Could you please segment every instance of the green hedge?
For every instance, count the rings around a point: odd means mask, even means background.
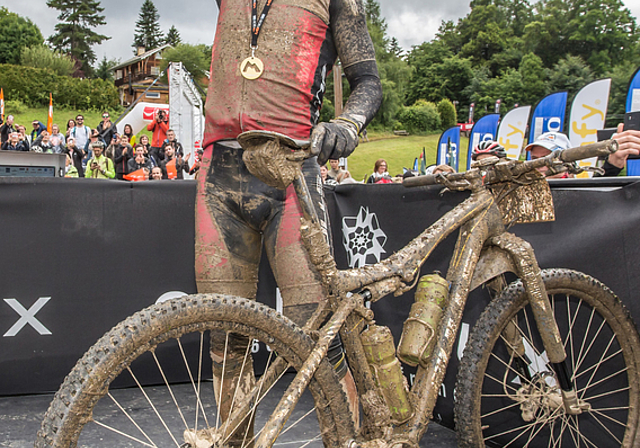
[[[398,118],[407,131],[414,133],[423,133],[434,132],[440,130],[442,125],[440,115],[435,104],[424,100],[418,100],[411,106],[402,108],[398,114]]]
[[[52,92],[54,105],[71,107],[80,110],[98,109],[98,110],[115,108],[118,104],[118,92],[112,82],[99,79],[82,79],[56,75],[51,70],[6,64],[0,64],[0,85],[4,90],[5,100],[19,100],[31,107],[45,106],[49,105],[49,93]]]

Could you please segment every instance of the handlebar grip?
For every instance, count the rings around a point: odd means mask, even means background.
[[[430,174],[428,175],[424,175],[405,178],[402,183],[402,185],[408,188],[413,187],[433,185],[437,184],[437,176]]]
[[[617,151],[618,147],[617,141],[613,140],[604,141],[578,147],[566,149],[562,151],[559,157],[563,162],[571,162],[584,159],[601,156],[607,156]]]

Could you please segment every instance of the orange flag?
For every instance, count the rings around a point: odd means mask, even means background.
[[[142,168],[137,170],[123,176],[125,180],[134,181],[142,181],[146,180],[145,178],[144,169]]]
[[[5,106],[3,89],[1,87],[0,90],[0,117],[2,121],[3,122],[4,122],[4,118]]]
[[[167,175],[169,179],[175,179],[177,178],[176,159],[174,158],[167,163],[166,166]]]
[[[50,92],[50,102],[48,115],[47,126],[47,130],[50,134],[52,133],[53,115],[53,110],[52,95]]]

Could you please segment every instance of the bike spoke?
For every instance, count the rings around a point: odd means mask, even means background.
[[[229,334],[228,330],[225,334],[225,343],[223,357],[223,363],[217,400],[217,404],[216,423],[215,428],[218,429],[220,420],[222,396],[224,388],[224,380],[226,363],[228,346]]]
[[[152,445],[147,444],[134,437],[124,433],[123,432],[103,423],[96,421],[92,416],[92,421],[96,424],[102,427],[133,440],[135,440],[148,446],[156,446],[151,439],[146,433],[131,416],[111,393],[107,393],[107,395],[118,408],[136,428]]]
[[[626,372],[628,369],[626,366],[624,369],[615,372],[606,377],[601,379],[594,383],[590,384],[588,384],[583,388],[577,391],[580,397],[580,398],[584,398],[584,396],[586,393],[587,389],[592,388],[600,384],[608,381],[616,376]]]
[[[199,390],[195,383],[191,369],[189,366],[183,346],[180,337],[176,339],[184,364],[186,369],[190,380],[191,385],[196,396],[196,413],[198,408],[200,408],[204,418],[207,427],[210,427],[199,392]]]
[[[142,387],[136,376],[134,374],[130,367],[127,367],[127,369],[150,406],[171,438],[178,447],[180,445],[175,438],[164,420],[146,392]]]
[[[247,359],[250,355],[251,341],[247,345],[247,347],[243,358],[243,362],[241,368],[240,373],[238,377],[239,379],[236,386],[231,403],[229,410],[229,415],[226,420],[225,425],[222,432],[226,431],[228,428],[229,417],[233,414],[234,407],[236,400],[237,395],[240,385],[241,384]]]
[[[152,351],[152,355],[159,370],[162,376],[164,382],[169,392],[179,414],[183,422],[185,429],[188,428],[188,425],[180,407],[177,402],[177,400],[171,387],[167,379],[164,371],[161,366],[154,349],[154,351]]]
[[[145,446],[153,448],[158,448],[157,445],[147,443],[130,435],[120,431],[110,426],[100,422],[94,420],[95,424],[122,436],[138,443]]]

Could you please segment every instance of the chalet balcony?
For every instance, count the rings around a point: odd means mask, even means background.
[[[158,75],[157,73],[153,74],[151,70],[143,72],[138,72],[131,76],[131,80],[132,84],[135,84],[148,79],[155,79]],[[123,78],[115,80],[114,85],[118,87],[129,84],[129,76],[125,75]]]

